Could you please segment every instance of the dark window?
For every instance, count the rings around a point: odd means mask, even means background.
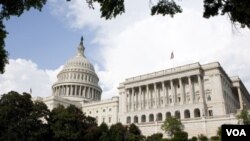
[[[209,116],[213,116],[213,111],[211,110],[209,110]]]

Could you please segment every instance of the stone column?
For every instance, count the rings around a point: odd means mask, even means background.
[[[76,96],[77,92],[77,85],[74,85],[74,90],[73,88],[74,92],[73,95]]]
[[[88,91],[88,87],[85,87],[85,92],[86,98],[89,98]]]
[[[139,86],[139,90],[138,97],[139,101],[138,99],[139,103],[139,107],[137,108],[142,109],[142,99],[141,86]]]
[[[243,105],[244,107],[243,102],[242,94],[240,88],[241,87],[237,87],[238,95],[239,99],[240,109],[241,110],[244,108]]]
[[[180,104],[184,104],[184,90],[182,80],[183,79],[179,78],[179,82],[181,94],[181,99]]]
[[[132,97],[131,102],[132,100],[131,105],[132,103],[132,108],[131,108],[133,112],[134,110],[134,88],[132,88],[132,94],[131,92]]]
[[[79,92],[79,86],[77,85],[75,85],[75,96],[78,96]]]
[[[127,89],[128,99],[128,111],[130,111],[132,106],[131,105],[131,94],[129,90],[130,89]]]
[[[74,95],[73,94],[73,87],[74,86],[70,85],[70,96]]]
[[[94,89],[95,100],[97,100],[97,91]]]
[[[65,85],[61,86],[63,87],[63,94],[65,97],[66,93],[66,89]]]
[[[200,96],[203,104],[203,115],[205,116],[209,115],[208,114],[207,108],[208,110],[205,98],[204,87],[203,80],[201,75],[198,75],[198,79],[200,92]]]
[[[145,109],[145,102],[146,96],[145,98],[146,94],[146,90],[145,89],[142,93],[142,108]]]
[[[153,106],[153,95],[151,90],[150,89],[149,87],[149,108],[152,108]]]
[[[65,86],[63,84],[62,88],[62,92],[65,97]]]
[[[82,86],[80,84],[79,88],[80,86],[79,91],[79,96],[82,96]]]
[[[57,87],[59,88],[59,94],[62,95],[62,91],[61,93],[62,89],[61,91],[61,86]]]
[[[138,109],[138,96],[139,98],[137,91],[136,93],[134,89],[135,97],[134,96],[135,100],[135,105],[134,109]]]
[[[189,88],[190,90],[189,89],[190,93],[190,97],[191,103],[194,103],[194,96],[193,87],[191,79],[191,76],[188,77]]]
[[[54,95],[57,96],[56,86],[55,88],[54,86]]]
[[[89,98],[92,99],[92,96],[91,87],[88,87]]]
[[[69,93],[68,87],[69,86],[65,85],[65,96],[68,96],[68,91]]]
[[[90,86],[90,96],[92,100],[93,98],[93,90]]]
[[[202,82],[201,77],[200,75],[197,75],[198,79],[199,91],[201,101],[204,102],[204,98],[203,100],[204,97],[203,88],[202,84],[203,86]]]
[[[153,93],[155,104],[154,102],[154,107],[158,107],[158,103],[157,98],[158,95],[156,83],[154,83],[154,93]]]
[[[73,85],[73,96],[77,95],[76,94],[76,87],[77,86]]]
[[[91,89],[92,88],[88,87],[88,96],[90,100],[91,98]]]
[[[59,86],[61,87],[61,94],[64,95],[63,90],[63,86]]]
[[[58,90],[59,95],[61,95],[61,89],[59,85]]]
[[[60,87],[58,85],[57,90],[58,96],[60,93],[60,88],[59,90]]]
[[[54,87],[55,95],[58,96],[57,91],[57,87]]]
[[[169,103],[169,87],[167,82],[165,87],[166,95],[166,101],[165,105],[168,105]]]
[[[57,92],[59,96],[60,93],[59,90],[60,92],[59,87],[59,85],[57,88]]]
[[[82,86],[82,95],[85,99],[86,98],[85,93],[85,88],[86,87]]]
[[[165,82],[162,82],[162,86],[163,98],[163,107],[167,106],[166,105],[166,89],[164,83]]]
[[[173,80],[170,80],[171,87],[172,97],[172,104],[175,104],[176,102],[176,98],[175,89],[173,84]]]
[[[65,93],[64,86],[60,86],[62,87],[62,94],[65,95]]]
[[[145,93],[146,99],[146,101],[147,105],[146,106],[148,110],[149,108],[149,102],[150,104],[149,99],[149,87],[150,86],[146,85],[146,93],[145,91],[146,95]]]

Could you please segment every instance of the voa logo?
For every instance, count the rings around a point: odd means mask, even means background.
[[[246,133],[244,129],[239,129],[241,130],[237,129],[226,129],[226,132],[228,136],[232,136],[230,135],[237,136],[246,136]]]

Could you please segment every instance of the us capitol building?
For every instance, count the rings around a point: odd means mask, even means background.
[[[101,100],[102,90],[98,84],[99,80],[93,66],[84,55],[85,48],[83,44],[83,39],[81,39],[76,55],[67,62],[57,76],[57,81],[52,85],[53,95],[49,97],[35,99],[43,101],[48,107],[51,110],[60,104],[66,106],[72,104],[82,109],[85,114],[96,118],[99,125],[104,122],[110,125],[119,122],[126,125],[134,123],[139,127],[143,135],[147,136],[159,132],[163,133],[161,126],[165,119],[171,116],[179,118],[184,125],[184,129],[190,136],[196,136],[201,133],[210,137],[215,135],[219,126],[223,124],[237,124],[236,114],[244,106],[250,110],[250,95],[242,82],[238,76],[229,77],[217,61],[212,63],[202,65],[198,63],[188,64],[186,65],[128,78],[118,86],[119,96],[106,100]]]

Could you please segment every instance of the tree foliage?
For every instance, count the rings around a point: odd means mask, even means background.
[[[240,112],[238,116],[237,114],[237,117],[239,121],[240,124],[249,125],[250,123],[250,115],[245,107],[243,107],[243,108]]]
[[[34,102],[34,104],[31,100],[31,95],[26,93],[20,94],[16,92],[12,91],[7,94],[4,94],[0,100],[0,140],[10,140],[15,141],[19,140],[24,141],[29,141],[38,140],[36,141],[44,140],[48,139],[49,132],[48,131],[48,125],[47,125],[43,123],[47,120],[49,111],[44,103],[38,102]]]
[[[223,15],[227,14],[229,17],[232,23],[240,23],[241,27],[245,27],[246,25],[249,29],[250,27],[250,1],[248,0],[208,0],[204,0],[204,11],[203,16],[206,18],[211,18],[209,17],[220,15],[218,14]]]
[[[147,137],[145,141],[162,141],[163,139],[163,134],[161,133],[154,133],[156,134],[152,134],[152,135]]]
[[[197,141],[199,139],[195,136],[194,136],[189,140],[192,141]]]
[[[222,128],[220,127],[218,127],[216,135],[221,139],[222,133]]]
[[[199,140],[202,141],[208,141],[208,137],[203,134],[199,134],[198,137]]]
[[[167,132],[169,136],[173,136],[175,133],[183,131],[184,127],[184,126],[179,119],[178,119],[174,117],[171,116],[167,118],[166,119],[161,127],[164,132],[165,130],[166,134]]]
[[[26,93],[20,94],[16,92],[12,91],[8,93],[3,95],[0,100],[0,140],[23,141],[42,141],[46,140],[61,141],[77,141],[81,140],[90,141],[100,141],[100,137],[104,131],[107,133],[108,127],[104,125],[98,127],[94,118],[84,115],[81,110],[76,107],[71,105],[66,108],[60,105],[54,109],[50,112],[47,107],[43,102],[39,101],[31,101],[31,95]]]
[[[188,133],[187,132],[179,131],[181,132],[177,132],[175,133],[173,138],[172,141],[187,141],[188,139]]]
[[[204,18],[209,18],[214,16],[223,15],[228,15],[232,23],[240,23],[241,27],[246,27],[250,28],[250,1],[248,0],[204,0],[203,5],[204,8],[203,15]],[[116,17],[116,16],[125,13],[124,0],[86,0],[89,5],[89,7],[94,8],[93,3],[96,3],[95,2],[100,4],[100,8],[101,16],[107,19],[111,19]],[[164,16],[169,14],[172,18],[175,14],[183,12],[181,6],[176,3],[177,0],[158,0],[157,4],[152,4],[151,0],[148,0],[152,6],[151,7],[151,15],[154,15],[159,14]]]
[[[140,130],[136,125],[132,123],[133,124],[130,124],[128,131],[129,129],[129,133],[136,135],[141,135],[141,131]]]
[[[160,14],[164,16],[166,15],[170,15],[172,17],[177,13],[181,13],[182,11],[181,7],[174,2],[176,1],[170,0],[172,1],[166,0],[159,0],[157,4],[153,6],[152,5],[151,11],[151,15]]]
[[[60,105],[59,106],[51,111],[48,122],[53,133],[53,138],[56,140],[69,140],[74,141],[83,140],[85,134],[90,132],[91,128],[95,131],[94,127],[98,126],[97,125],[95,122],[95,120],[93,118],[87,117],[83,114],[81,110],[76,107],[72,105],[66,108],[64,106]]]

